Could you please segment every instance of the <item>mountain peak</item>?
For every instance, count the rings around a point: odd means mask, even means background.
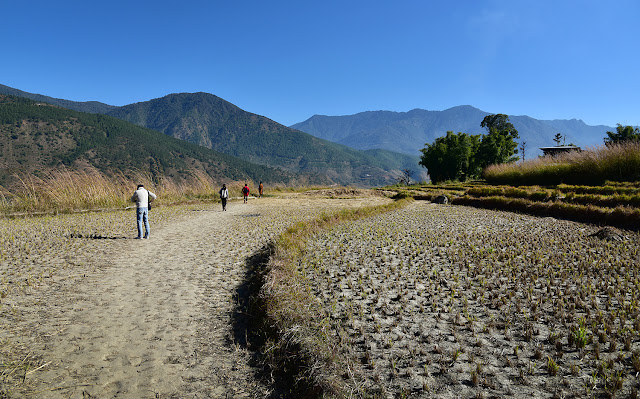
[[[447,109],[444,111],[453,110],[473,111],[477,111],[484,112],[477,108],[472,106],[473,105],[457,105],[459,106],[454,106]]]

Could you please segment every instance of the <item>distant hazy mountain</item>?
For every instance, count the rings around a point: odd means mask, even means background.
[[[420,172],[417,156],[388,152],[384,154],[359,151],[284,126],[265,117],[248,112],[214,95],[206,93],[182,93],[112,109],[108,114],[127,121],[159,131],[169,135],[256,163],[283,168],[292,172],[316,175],[338,184],[378,185],[394,183],[404,167]]]
[[[480,126],[481,121],[489,113],[470,106],[458,106],[442,111],[430,111],[417,109],[407,112],[373,111],[344,116],[328,116],[316,115],[303,122],[295,124],[291,127],[328,140],[362,150],[380,148],[418,156],[425,143],[432,143],[437,137],[444,136],[447,131],[462,132],[473,134],[483,134],[487,131]],[[579,120],[539,120],[526,116],[510,116],[510,120],[519,132],[520,136],[519,142],[526,141],[526,157],[541,155],[540,147],[556,145],[552,139],[558,132],[566,136],[566,144],[572,143],[582,147],[602,144],[606,131],[615,129],[607,126],[590,126]]]
[[[27,98],[38,102],[42,102],[81,112],[94,113],[107,113],[108,111],[118,107],[94,101],[84,102],[78,102],[54,98],[38,94],[29,93],[0,84],[0,94],[10,95]]]
[[[167,136],[159,132],[138,126],[107,115],[83,113],[19,97],[0,95],[0,184],[9,185],[16,174],[37,173],[61,166],[81,169],[91,166],[105,173],[120,173],[127,174],[139,172],[148,173],[155,178],[171,179],[178,183],[196,171],[203,171],[219,182],[247,179],[287,183],[295,177],[290,173],[251,163],[190,143]]]

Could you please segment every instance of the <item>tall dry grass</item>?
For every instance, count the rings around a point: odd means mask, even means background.
[[[515,163],[495,165],[490,166],[484,170],[483,176],[489,184],[530,185],[539,185],[546,186],[564,184],[601,185],[608,181],[621,182],[631,182],[640,181],[640,142],[628,142],[620,144],[590,148],[581,152],[573,152],[554,157],[541,157],[521,163]]]
[[[130,199],[138,184],[142,184],[148,189],[158,195],[157,205],[183,203],[198,200],[217,200],[219,189],[221,185],[204,172],[194,170],[188,178],[178,181],[165,178],[155,179],[148,173],[140,172],[133,172],[127,176],[123,174],[107,175],[94,168],[87,168],[83,170],[73,170],[65,168],[57,168],[37,175],[31,174],[15,175],[16,183],[10,188],[0,186],[0,210],[3,214],[22,213],[58,212],[62,213],[83,210],[110,209],[125,208],[132,205]],[[231,192],[238,196],[244,183],[230,182],[226,185],[231,188]]]

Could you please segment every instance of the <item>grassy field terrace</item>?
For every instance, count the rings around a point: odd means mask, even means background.
[[[441,195],[446,195],[450,203],[456,205],[467,205],[482,208],[510,211],[540,216],[546,216],[601,225],[607,225],[636,230],[640,227],[640,183],[628,183],[608,182],[600,186],[574,185],[563,184],[551,186],[524,186],[490,185],[483,182],[455,183],[434,185],[430,184],[401,187],[396,187],[399,196],[431,201]]]

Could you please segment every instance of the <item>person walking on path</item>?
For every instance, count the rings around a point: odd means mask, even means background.
[[[136,239],[144,238],[148,240],[150,232],[150,226],[148,218],[148,214],[150,206],[150,202],[158,198],[155,194],[145,189],[143,185],[139,184],[131,199],[132,202],[136,202],[137,216],[137,227],[138,235]],[[144,225],[144,232],[143,229],[143,223]]]
[[[245,186],[242,189],[242,191],[245,205],[248,201],[248,199],[249,191],[250,191],[248,186],[245,182]]]
[[[263,185],[262,180],[259,185],[259,198],[261,198],[263,194]]]
[[[229,196],[229,193],[226,187],[226,184],[223,184],[223,185],[220,191],[219,190],[220,197],[222,204],[222,210],[225,211],[226,211],[227,200]]]

